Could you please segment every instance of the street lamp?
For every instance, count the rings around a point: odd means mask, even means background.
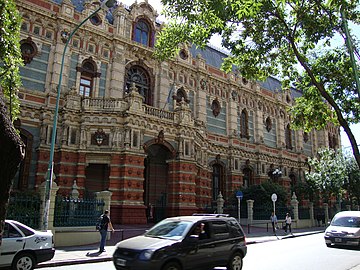
[[[279,177],[283,176],[282,175],[282,171],[278,168],[276,168],[272,173],[274,180],[277,181]]]
[[[49,162],[46,176],[45,191],[45,204],[44,208],[42,229],[47,231],[48,227],[48,223],[50,203],[50,194],[52,186],[53,178],[53,163],[56,135],[58,116],[61,88],[63,69],[64,65],[64,61],[66,50],[72,37],[81,26],[98,12],[102,9],[107,10],[114,6],[117,0],[104,0],[97,9],[93,12],[86,18],[85,18],[68,36],[66,32],[67,37],[62,56],[61,66],[59,75],[59,79],[57,88],[57,92],[56,103],[53,122],[51,141]],[[62,34],[62,40],[65,41],[65,31]]]

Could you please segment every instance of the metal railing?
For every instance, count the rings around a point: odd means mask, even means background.
[[[55,202],[54,222],[54,226],[59,227],[87,226],[95,226],[96,223],[99,217],[103,212],[105,204],[103,200],[89,199],[76,199],[59,196],[57,196]]]
[[[9,201],[6,218],[15,220],[35,229],[40,229],[40,208],[41,202],[40,195],[36,193],[13,192],[10,196]]]

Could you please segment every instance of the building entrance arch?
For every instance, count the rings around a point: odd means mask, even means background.
[[[172,159],[173,155],[171,151],[165,145],[157,143],[149,146],[145,148],[147,156],[144,161],[144,167],[145,165],[144,174],[144,202],[147,207],[147,216],[148,222],[156,222],[161,220],[166,217],[166,212],[168,201],[169,188],[168,181],[169,177],[168,176],[168,165],[167,160]]]

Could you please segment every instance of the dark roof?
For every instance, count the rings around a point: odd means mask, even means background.
[[[222,51],[221,50],[211,46],[207,46],[203,49],[197,48],[193,45],[189,50],[191,53],[193,57],[195,57],[200,54],[205,60],[208,65],[215,67],[219,69],[220,69],[221,65],[223,61],[227,56],[226,52]],[[263,82],[259,81],[259,83],[263,88],[268,90],[272,92],[278,92],[282,90],[281,82],[280,80],[275,78],[276,77],[269,77]],[[294,89],[296,88],[291,88],[291,94],[292,98],[296,98],[302,96],[301,91]]]

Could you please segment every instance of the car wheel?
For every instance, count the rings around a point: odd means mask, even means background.
[[[182,269],[180,265],[178,264],[180,263],[174,262],[170,262],[166,264],[165,265],[162,269],[163,270],[180,270]]]
[[[35,260],[33,256],[31,254],[27,253],[23,253],[18,255],[14,258],[12,265],[12,269],[15,270],[30,270],[34,269],[35,264]]]
[[[229,261],[227,269],[230,270],[241,270],[243,265],[243,260],[241,253],[237,252],[235,253],[234,253]]]
[[[330,243],[326,243],[327,248],[328,247],[331,247],[331,244]]]

